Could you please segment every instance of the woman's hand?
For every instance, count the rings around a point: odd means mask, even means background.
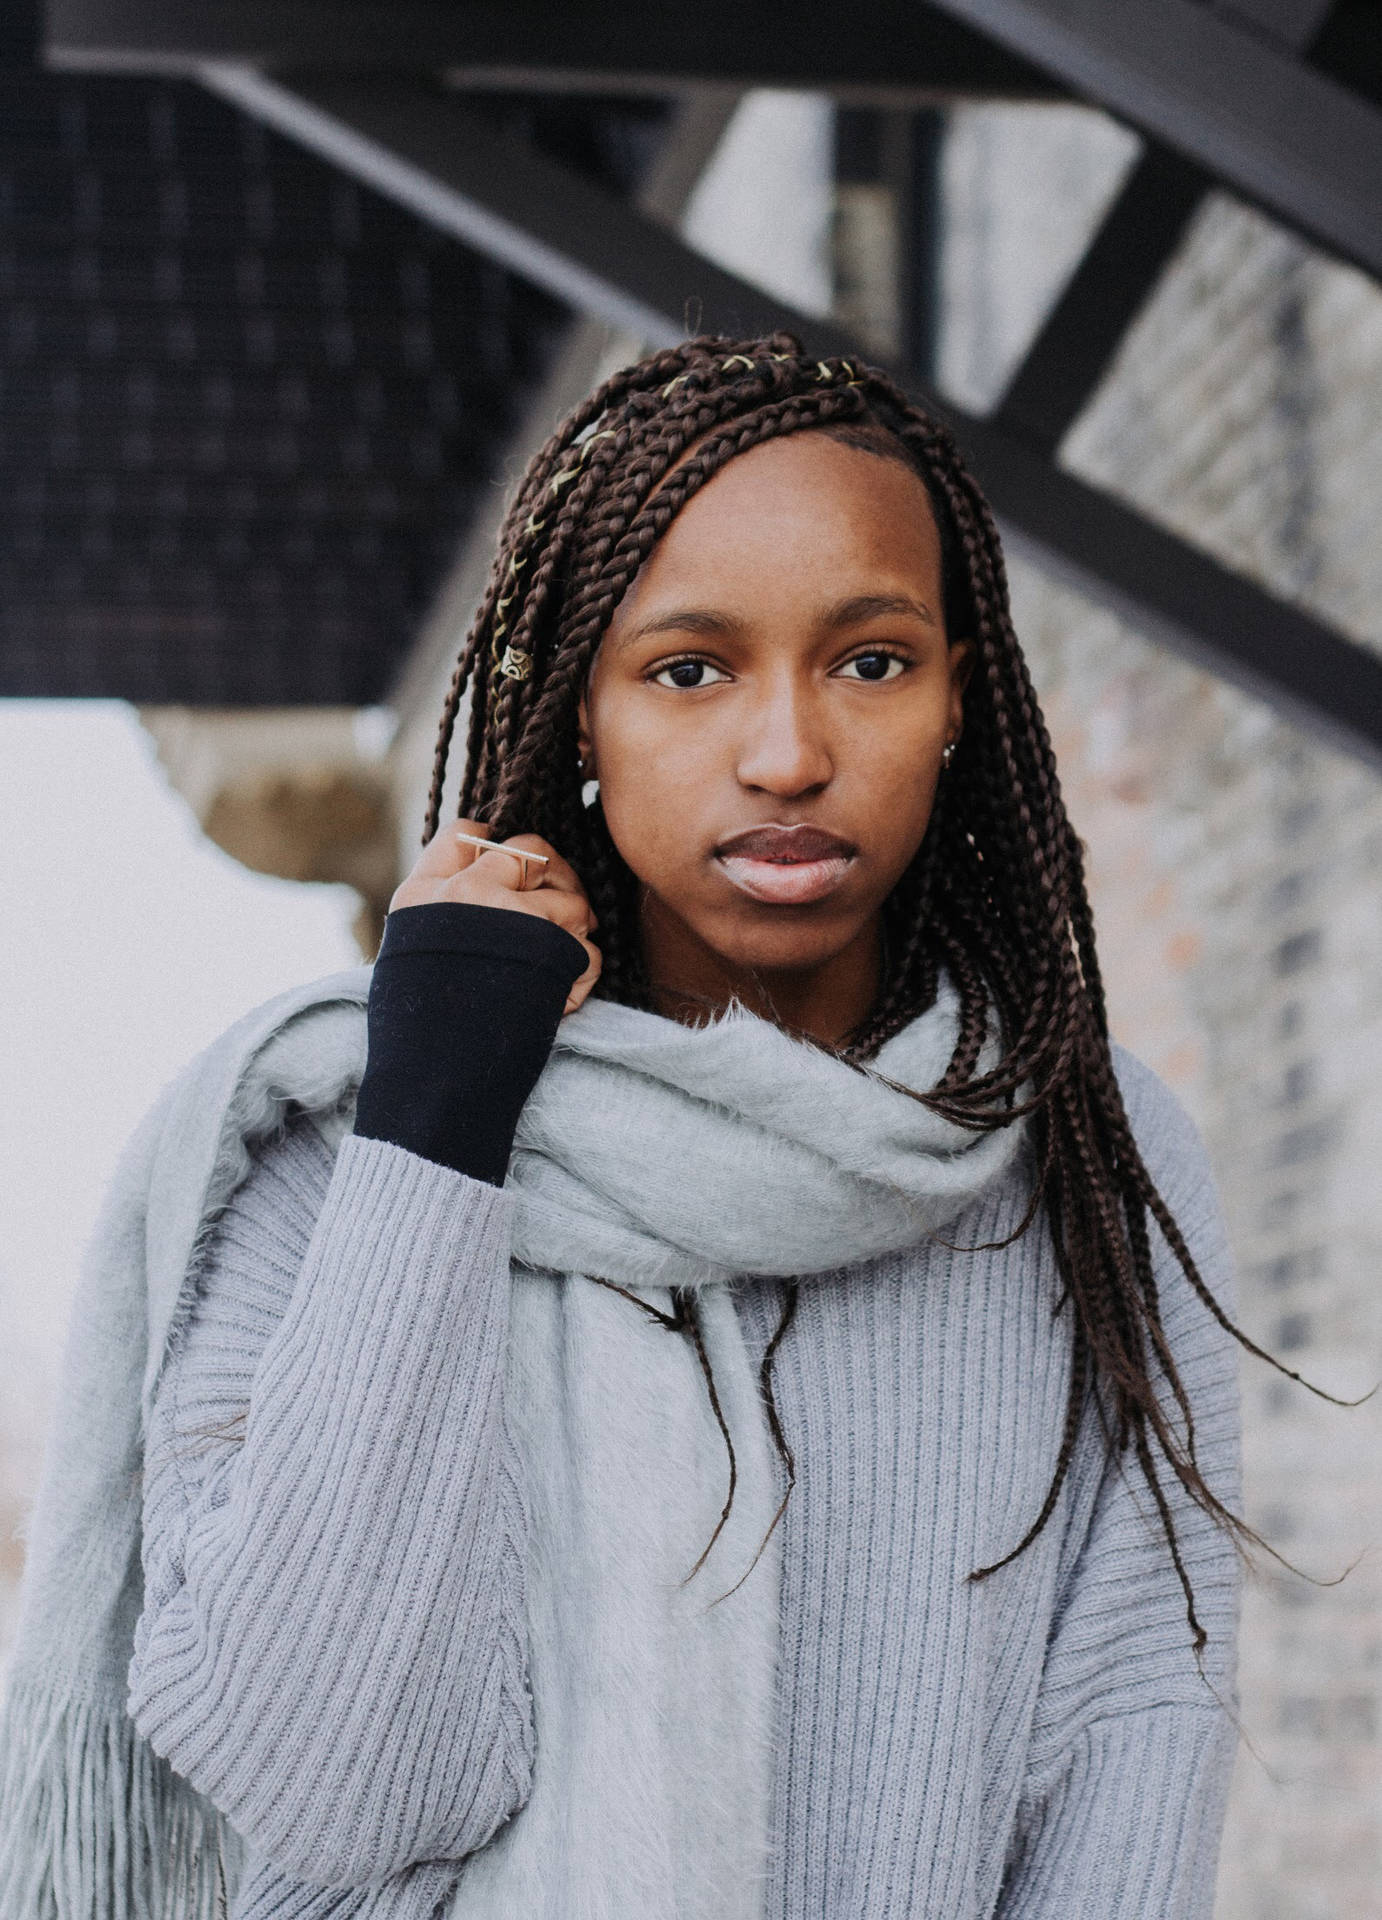
[[[603,957],[588,936],[598,923],[576,873],[548,842],[533,834],[517,834],[490,851],[480,850],[457,837],[462,833],[489,840],[488,826],[465,818],[441,826],[392,897],[389,909],[445,902],[481,905],[533,914],[546,919],[576,937],[586,949],[589,964],[569,993],[563,1013],[573,1013],[587,998],[599,976]],[[500,845],[545,856],[547,865],[522,861],[496,849]]]

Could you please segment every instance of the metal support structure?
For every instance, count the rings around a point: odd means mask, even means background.
[[[1211,180],[1197,164],[1155,144],[1146,149],[1131,170],[1066,285],[1030,345],[996,410],[999,418],[1037,446],[1053,453],[1099,386],[1128,329],[1163,272],[1210,187]],[[1294,50],[1308,45],[1328,8],[1328,0],[1215,0],[1216,11],[1241,15]]]
[[[902,250],[899,301],[903,362],[928,384],[935,380],[939,359],[942,306],[941,290],[942,186],[941,172],[945,133],[945,115],[937,109],[922,109],[906,117],[899,221],[900,231],[911,240]]]
[[[935,378],[940,331],[940,170],[946,116],[936,107],[907,110],[842,106],[835,109],[836,309],[844,324],[929,382]],[[857,226],[863,213],[862,232],[849,234],[851,212]],[[845,227],[844,246],[840,246],[842,213]]]
[[[25,68],[34,65],[39,55],[41,32],[39,0],[9,0],[0,16],[0,73],[9,68]]]
[[[1071,91],[1108,109],[1330,250],[1382,276],[1382,108],[1292,53],[1320,24],[1313,0],[980,0],[875,0],[845,33],[832,0],[798,0],[785,34],[777,11],[718,0],[682,11],[607,0],[565,10],[529,0],[337,0],[328,8],[319,0],[46,0],[46,56],[56,65],[192,72],[200,62],[242,60],[267,69],[395,67],[403,56],[418,70],[452,70],[459,84],[673,90],[690,82],[817,87],[838,97],[920,104],[964,96],[1047,98]]]
[[[937,0],[944,10],[1033,62],[1080,94],[1202,166],[1217,179],[1330,250],[1382,278],[1382,111],[1255,30],[1195,0],[956,0]]]
[[[204,76],[219,92],[594,316],[641,333],[650,344],[670,344],[692,326],[749,334],[790,326],[812,353],[852,355],[858,346],[832,324],[797,313],[698,255],[664,226],[482,125],[457,100],[405,82],[360,84],[320,79],[291,90],[254,73],[217,69]],[[952,421],[1013,541],[1043,567],[1111,607],[1148,635],[1267,700],[1333,743],[1382,767],[1382,659],[1062,469],[999,419],[983,420],[928,400]]]
[[[514,141],[497,136],[493,127],[437,87],[396,79],[317,79],[287,87],[248,67],[208,65],[197,76],[212,90],[438,228],[533,282],[576,309],[651,340],[676,338],[685,330],[637,292],[639,280],[619,245],[628,235],[611,213],[633,211]],[[654,228],[665,249],[679,245]]]
[[[1100,384],[1124,336],[1180,242],[1208,186],[1201,170],[1164,150],[1152,148],[1136,162],[1071,277],[1030,344],[996,411],[1001,422],[1049,453],[1055,451]]]
[[[867,20],[842,21],[838,8],[824,0],[801,0],[790,11],[744,5],[742,0],[701,0],[691,9],[636,4],[634,0],[584,0],[580,6],[556,7],[542,0],[305,0],[46,0],[46,40],[50,62],[67,67],[190,72],[202,61],[242,61],[266,68],[396,69],[403,60],[415,71],[446,71],[465,87],[506,86],[551,91],[675,91],[691,83],[815,88],[932,101],[963,97],[1040,99],[1058,96],[1061,88],[1035,67],[921,0],[872,0]]]
[[[1242,576],[1098,488],[1051,464],[1048,457],[986,422],[970,422],[956,429],[1003,525],[1006,540],[1048,573],[1106,606],[1142,634],[1271,705],[1304,731],[1382,771],[1382,656]]]
[[[1210,0],[1214,11],[1259,30],[1268,37],[1294,50],[1308,46],[1320,29],[1331,8],[1332,0]]]

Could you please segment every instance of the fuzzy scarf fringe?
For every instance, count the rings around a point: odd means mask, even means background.
[[[140,1737],[118,1700],[104,1710],[89,1703],[54,1700],[43,1688],[22,1681],[12,1684],[0,1720],[0,1912],[9,1920],[222,1920],[241,1867],[239,1842],[224,1820],[162,1761]]]

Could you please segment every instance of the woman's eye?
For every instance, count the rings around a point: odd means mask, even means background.
[[[874,651],[856,655],[844,663],[840,671],[852,677],[857,677],[867,681],[881,681],[895,677],[905,671],[907,663],[898,655],[881,651]],[[849,669],[857,669],[857,675],[849,675]]]
[[[703,659],[687,658],[668,663],[653,674],[652,678],[656,684],[683,689],[694,689],[713,683],[710,675],[723,679],[728,677],[720,670]]]

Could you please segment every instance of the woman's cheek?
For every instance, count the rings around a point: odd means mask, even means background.
[[[670,874],[694,864],[697,851],[733,829],[733,815],[726,815],[717,826],[708,816],[715,789],[714,769],[692,744],[650,727],[617,735],[612,754],[602,745],[597,751],[605,819],[620,854],[642,881],[656,885],[656,873]]]
[[[676,841],[667,829],[667,805],[654,758],[648,759],[646,779],[621,778],[612,793],[602,772],[601,796],[606,824],[620,857],[640,881],[659,891],[676,850]]]

